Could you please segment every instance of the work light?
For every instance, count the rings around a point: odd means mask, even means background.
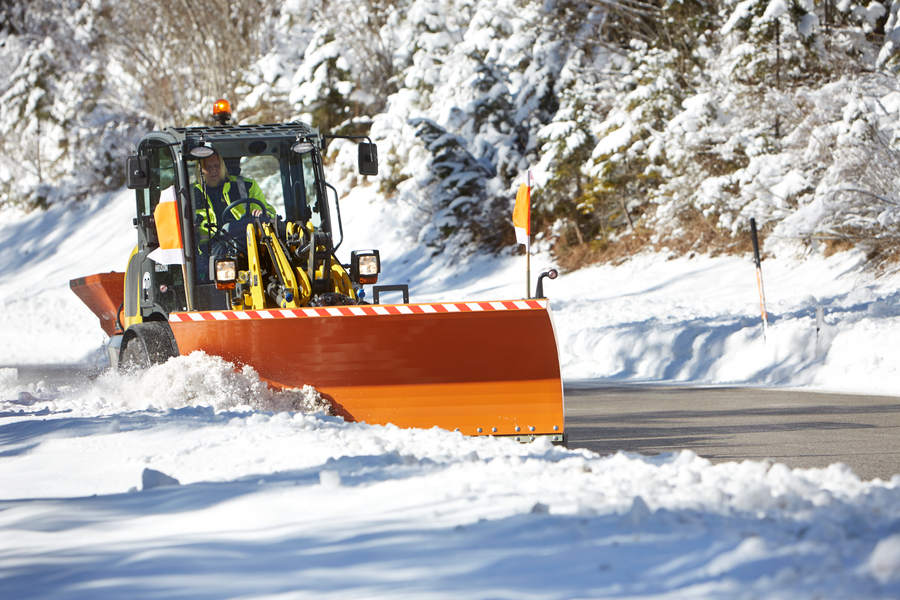
[[[214,258],[214,277],[217,289],[224,290],[234,289],[237,272],[235,259],[230,257],[223,258]]]
[[[351,280],[361,285],[373,284],[377,282],[378,276],[380,272],[380,256],[378,250],[358,250],[351,252],[351,270],[350,274]]]

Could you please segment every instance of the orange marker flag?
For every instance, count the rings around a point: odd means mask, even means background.
[[[526,245],[526,297],[531,299],[530,288],[530,219],[531,189],[533,182],[532,172],[529,170],[526,176],[526,183],[521,184],[517,194],[516,201],[513,213],[513,223],[516,234],[517,243]]]
[[[157,249],[147,256],[159,264],[184,264],[185,260],[181,230],[179,224],[177,204],[174,186],[162,191],[159,202],[154,211],[154,218],[160,245]]]
[[[526,253],[530,252],[530,212],[532,175],[529,169],[526,179],[526,183],[521,184],[517,194],[516,201],[513,213],[513,224],[515,228],[517,243],[526,245]]]

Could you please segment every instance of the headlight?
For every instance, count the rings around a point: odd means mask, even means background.
[[[214,275],[217,289],[234,289],[237,274],[236,261],[232,258],[216,258],[214,265]]]

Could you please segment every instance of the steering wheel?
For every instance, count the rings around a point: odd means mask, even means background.
[[[215,229],[211,239],[231,248],[240,255],[246,253],[246,241],[243,240],[243,236],[229,230],[229,225],[233,224],[239,224],[243,218],[251,218],[249,204],[254,204],[259,206],[263,213],[259,218],[266,220],[270,219],[265,206],[260,200],[248,197],[240,199],[227,205],[223,211],[221,224],[211,224]],[[248,205],[245,213],[241,218],[237,217],[231,212],[234,207],[245,203]]]
[[[248,204],[244,216],[251,216],[249,204],[257,204],[264,214],[260,216],[268,217],[268,213],[264,204],[259,200],[250,197],[240,199],[227,205],[223,211],[223,222],[230,219],[239,220],[232,212],[232,209],[241,204]]]

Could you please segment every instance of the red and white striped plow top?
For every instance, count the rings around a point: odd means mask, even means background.
[[[307,308],[230,311],[209,311],[170,313],[169,322],[215,321],[319,317],[402,315],[504,311],[547,309],[547,299],[540,300],[520,300],[454,303],[383,305],[359,305]]]

